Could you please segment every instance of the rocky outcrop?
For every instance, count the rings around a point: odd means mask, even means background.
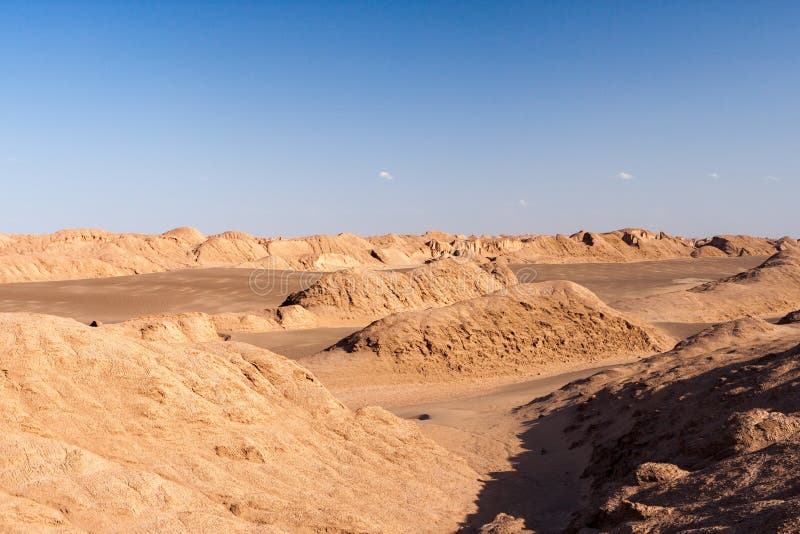
[[[196,229],[191,227],[179,227],[166,232],[162,236],[174,238],[187,243],[193,246],[197,246],[206,240],[208,236],[206,236]]]
[[[493,521],[482,526],[479,531],[479,534],[536,534],[533,530],[526,529],[524,520],[512,516],[504,513],[499,513]]]
[[[778,241],[748,236],[719,235],[713,237],[699,240],[695,242],[696,250],[692,256],[713,255],[702,252],[710,248],[715,249],[726,256],[751,256],[770,255],[775,253]]]
[[[704,329],[700,332],[681,341],[673,348],[684,354],[695,354],[714,351],[723,347],[731,346],[743,340],[751,340],[760,337],[768,337],[774,335],[777,330],[775,326],[762,319],[750,317],[713,325]]]
[[[228,333],[243,332],[264,332],[273,330],[284,329],[310,328],[318,325],[318,318],[311,312],[297,305],[245,312],[214,314],[211,318],[216,329],[220,332]]]
[[[102,329],[111,333],[148,341],[167,343],[189,343],[219,341],[224,338],[216,329],[212,317],[208,314],[197,312],[190,313],[164,314],[138,317],[118,323],[103,325]]]
[[[796,310],[791,312],[790,312],[784,316],[780,319],[779,319],[777,324],[781,325],[786,324],[792,324],[800,322],[800,310]]]

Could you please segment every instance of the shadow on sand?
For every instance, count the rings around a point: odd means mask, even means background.
[[[476,500],[477,511],[464,521],[464,532],[475,531],[502,512],[525,520],[526,527],[539,533],[560,532],[569,526],[574,514],[585,506],[592,478],[604,481],[605,486],[597,490],[604,494],[623,484],[636,484],[632,478],[636,468],[646,462],[671,463],[692,473],[667,493],[650,491],[646,485],[630,498],[649,506],[692,507],[694,529],[725,530],[735,523],[737,532],[758,531],[758,525],[796,525],[795,500],[800,483],[795,474],[797,434],[791,415],[800,412],[800,345],[788,349],[726,363],[728,353],[702,354],[690,359],[666,359],[633,380],[625,380],[615,391],[603,386],[588,398],[577,389],[588,380],[579,380],[560,388],[580,394],[562,399],[574,402],[538,418],[543,398],[515,410],[520,417],[526,417],[526,429],[519,436],[525,450],[512,459],[513,470],[493,473]],[[615,514],[585,516],[597,528],[615,527],[631,518]],[[712,484],[718,471],[726,473],[725,492]],[[769,466],[771,478],[759,475],[754,464]],[[767,411],[776,414],[764,428],[758,426]],[[686,374],[673,372],[682,363]],[[771,507],[758,507],[757,502],[771,502]],[[580,446],[573,438],[584,440]]]
[[[573,418],[574,407],[569,406],[550,414],[524,422],[526,428],[519,436],[524,451],[511,459],[513,470],[491,473],[476,501],[478,510],[464,521],[462,532],[477,532],[481,526],[492,521],[499,513],[505,513],[524,520],[527,528],[539,533],[562,532],[568,525],[574,512],[581,507],[583,495],[588,485],[581,477],[589,458],[591,451],[587,445],[572,448],[565,431]],[[521,414],[526,411],[527,405],[514,410]]]

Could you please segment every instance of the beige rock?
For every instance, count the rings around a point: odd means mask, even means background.
[[[533,530],[526,529],[524,520],[512,516],[504,513],[499,513],[492,522],[482,526],[480,530],[480,534],[536,534]]]
[[[689,471],[686,471],[673,464],[653,462],[647,462],[642,464],[636,469],[635,478],[640,485],[646,484],[657,483],[672,481],[687,475]]]

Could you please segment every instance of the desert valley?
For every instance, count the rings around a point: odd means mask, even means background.
[[[237,231],[207,236],[189,227],[158,235],[118,234],[96,230],[66,230],[46,235],[0,234],[0,359],[2,439],[0,518],[3,531],[100,532],[569,532],[800,532],[800,247],[796,239],[719,235],[695,240],[639,229],[567,235],[470,236],[431,232],[421,235],[322,235],[300,238],[261,238]]]
[[[797,224],[800,18],[800,1],[575,1],[195,0],[99,1],[3,0],[0,11],[0,534],[132,533],[399,534],[800,534],[800,228]]]

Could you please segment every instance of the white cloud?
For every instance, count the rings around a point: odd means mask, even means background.
[[[620,172],[615,176],[619,179],[626,180],[630,180],[634,179],[634,175],[630,173],[626,172]]]
[[[530,204],[524,199],[520,199],[519,201],[519,205],[524,208],[525,208]]]
[[[389,181],[393,180],[393,176],[387,171],[384,170],[379,172],[378,177],[384,179],[384,180]]]
[[[717,172],[713,172],[708,175],[708,177],[716,179],[720,177],[720,176]]]
[[[762,178],[764,181],[773,182],[778,182],[782,180],[780,177],[770,176],[766,176]]]

